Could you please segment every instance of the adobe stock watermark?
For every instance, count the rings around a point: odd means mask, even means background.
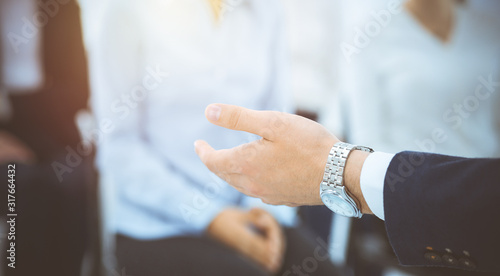
[[[466,97],[460,103],[454,103],[452,108],[447,109],[443,115],[443,120],[447,123],[452,124],[452,128],[456,130],[461,127],[464,120],[470,117],[472,113],[476,111],[480,108],[481,102],[485,101],[491,97],[497,90],[500,86],[500,82],[493,79],[493,74],[489,74],[487,77],[481,76],[478,79],[479,83],[472,94]]]
[[[109,105],[114,118],[101,118],[98,123],[96,128],[92,129],[74,148],[67,146],[66,148],[65,164],[55,161],[51,163],[52,167],[59,181],[62,182],[64,175],[71,172],[82,163],[84,157],[89,156],[92,152],[92,145],[99,145],[103,140],[105,135],[112,133],[118,120],[125,120],[133,110],[137,108],[140,102],[144,101],[149,94],[160,86],[160,85],[170,74],[161,70],[159,64],[155,68],[151,67],[146,67],[146,73],[141,83],[133,87],[128,93],[122,94]]]
[[[41,29],[45,27],[48,23],[49,19],[55,17],[59,12],[62,5],[68,4],[71,0],[37,0],[36,2],[40,9],[34,12],[31,18],[26,17],[22,17],[21,20],[23,24],[18,33],[14,32],[10,32],[6,35],[9,41],[16,54],[19,53],[19,47],[24,44],[25,45],[29,43],[29,41],[38,35]]]
[[[442,118],[445,123],[450,124],[451,129],[458,130],[466,119],[470,118],[480,107],[481,103],[489,99],[493,94],[497,92],[500,86],[500,82],[493,79],[493,74],[489,74],[487,77],[481,76],[478,77],[478,83],[473,92],[458,103],[453,103],[451,107],[444,112]],[[386,180],[392,192],[394,192],[397,184],[404,183],[406,179],[414,174],[416,169],[425,162],[425,156],[420,153],[412,153],[407,161],[403,156],[398,156],[398,173],[387,172]],[[437,127],[430,132],[430,137],[422,140],[417,139],[414,141],[420,151],[425,152],[434,152],[439,144],[445,143],[449,138],[449,132]]]
[[[356,27],[355,32],[352,43],[342,42],[340,46],[342,53],[347,62],[350,63],[352,59],[352,55],[361,53],[362,50],[369,46],[373,38],[377,37],[382,31],[385,28],[391,23],[393,16],[401,13],[403,9],[402,4],[403,0],[392,0],[387,3],[386,9],[383,9],[377,12],[372,10],[370,13],[372,19],[365,24],[363,28]]]
[[[311,256],[304,258],[300,264],[294,264],[287,270],[281,276],[297,275],[302,276],[308,276],[307,272],[308,273],[314,273],[318,268],[320,263],[325,261],[329,259],[330,254],[329,253],[329,249],[327,243],[320,237],[316,238],[317,245],[314,249]]]
[[[458,130],[462,125],[464,121],[471,117],[473,113],[480,109],[481,103],[489,99],[497,90],[500,86],[500,82],[493,79],[493,74],[489,74],[487,77],[481,76],[478,77],[478,83],[472,93],[464,98],[461,102],[452,104],[452,107],[448,108],[443,114],[442,119],[446,123],[454,130]],[[444,129],[440,128],[434,128],[431,133],[431,137],[423,140],[414,140],[415,143],[421,151],[428,152],[433,152],[436,148],[437,144],[445,143],[449,137]]]

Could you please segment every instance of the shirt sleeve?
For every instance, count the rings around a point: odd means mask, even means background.
[[[378,218],[385,220],[384,213],[384,188],[385,176],[391,161],[395,155],[381,152],[376,152],[369,155],[365,161],[361,171],[360,184],[363,195],[369,207]]]

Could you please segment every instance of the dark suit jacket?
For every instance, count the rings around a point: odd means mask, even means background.
[[[385,222],[390,242],[401,264],[423,266],[440,266],[487,271],[500,271],[500,159],[472,159],[413,152],[401,152],[395,156],[391,162],[385,178],[384,195]]]

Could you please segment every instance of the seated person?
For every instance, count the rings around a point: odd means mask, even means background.
[[[210,173],[197,157],[193,149],[193,142],[201,137],[221,148],[229,148],[254,138],[242,133],[234,133],[212,125],[205,120],[203,114],[205,106],[213,101],[243,105],[249,108],[283,110],[287,109],[288,86],[286,52],[277,1],[261,0],[234,1],[227,3],[203,0],[164,1],[148,0],[144,1],[111,1],[103,16],[104,29],[100,36],[100,44],[92,48],[95,62],[90,67],[94,76],[93,82],[92,101],[98,124],[106,134],[98,144],[97,160],[101,173],[115,185],[117,203],[114,224],[117,235],[116,253],[119,270],[131,275],[271,275],[296,271],[306,271],[310,275],[336,275],[335,269],[328,259],[326,245],[310,238],[305,231],[297,229],[296,214],[293,208],[264,205],[259,199],[246,197]],[[310,260],[315,253],[319,258]]]

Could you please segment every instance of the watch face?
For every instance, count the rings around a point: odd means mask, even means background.
[[[326,206],[334,212],[341,215],[348,217],[354,217],[355,215],[355,210],[353,206],[352,206],[338,195],[331,193],[325,193],[321,195],[322,200]]]

